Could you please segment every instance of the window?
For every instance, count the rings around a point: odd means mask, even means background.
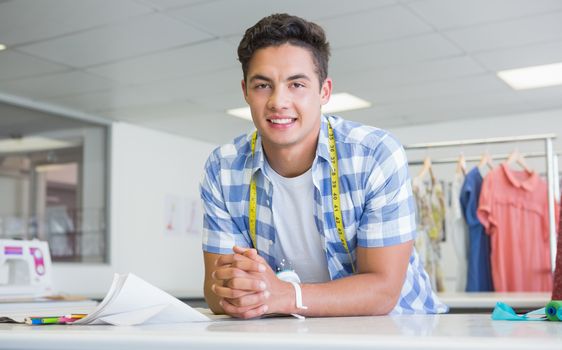
[[[108,210],[108,126],[80,120],[53,115],[0,103],[0,194],[0,239],[39,239],[49,242],[53,262],[106,262],[108,254],[107,244],[108,236],[107,216]]]

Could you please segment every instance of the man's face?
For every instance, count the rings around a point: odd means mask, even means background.
[[[321,106],[328,102],[331,92],[331,82],[329,78],[320,86],[312,55],[307,49],[289,44],[263,48],[256,51],[249,64],[247,75],[247,81],[242,81],[242,86],[245,98],[250,107],[254,124],[259,131],[265,146],[287,148],[316,147],[317,138],[320,125]]]

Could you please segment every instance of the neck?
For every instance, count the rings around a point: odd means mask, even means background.
[[[263,147],[268,162],[270,166],[275,172],[284,177],[295,177],[301,175],[311,168],[315,157],[318,139],[318,135],[314,140],[315,141],[308,144],[294,145],[285,147],[281,147],[264,142]]]

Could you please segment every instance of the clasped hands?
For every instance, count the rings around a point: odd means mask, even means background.
[[[234,246],[233,250],[234,254],[223,255],[216,260],[216,269],[212,274],[213,282],[211,289],[219,298],[219,303],[226,314],[234,317],[247,319],[259,317],[269,313],[289,314],[293,312],[295,296],[292,285],[279,279],[263,258],[257,254],[256,249],[245,248]]]

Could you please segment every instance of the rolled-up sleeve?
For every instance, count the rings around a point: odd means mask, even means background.
[[[223,187],[220,182],[220,160],[215,151],[206,162],[204,175],[200,185],[200,193],[204,211],[203,220],[203,229],[202,242],[203,250],[207,252],[219,254],[225,254],[232,253],[232,247],[235,245],[245,247],[249,246],[233,219],[224,200]]]

